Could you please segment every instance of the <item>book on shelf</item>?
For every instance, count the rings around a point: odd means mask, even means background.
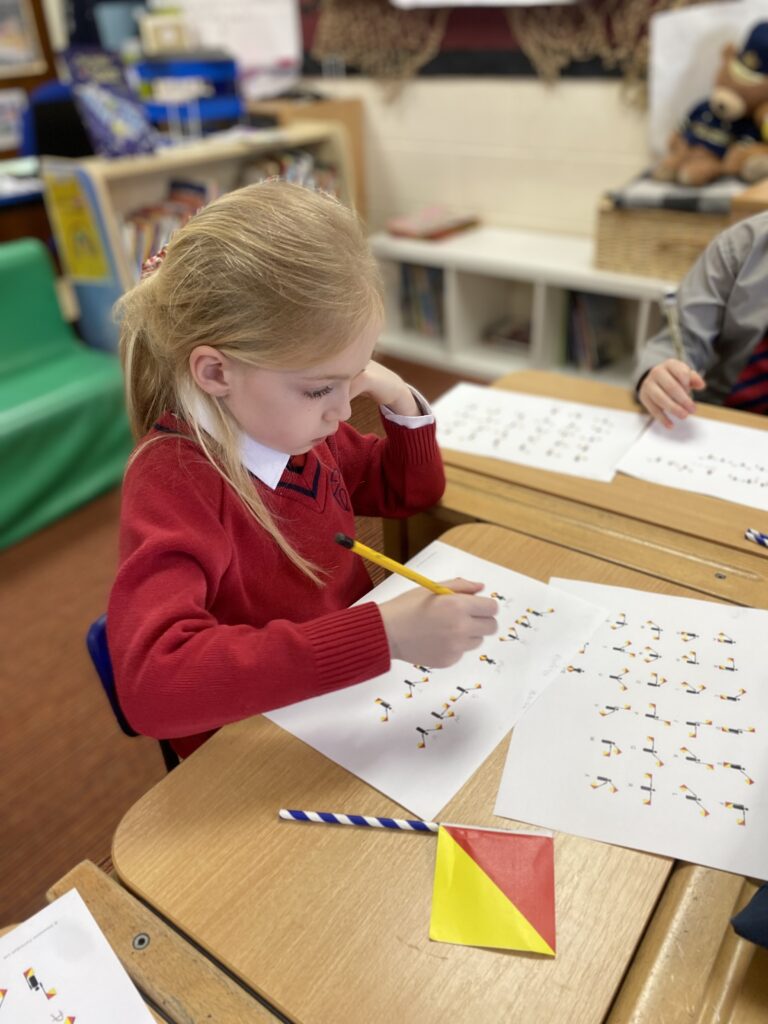
[[[477,225],[479,219],[475,214],[454,211],[442,206],[433,205],[422,208],[414,213],[395,217],[388,220],[386,226],[389,233],[396,236],[428,240],[436,240]]]
[[[530,348],[531,325],[529,320],[522,320],[511,315],[505,315],[491,322],[482,332],[481,337],[482,343],[491,347],[510,352],[527,352]]]
[[[264,156],[247,164],[241,172],[240,185],[257,183],[269,178],[280,177],[287,181],[324,191],[336,196],[339,192],[339,174],[335,166],[317,160],[311,152],[299,149],[293,149]]]
[[[400,296],[401,318],[404,328],[413,330],[430,337],[440,337],[444,334],[443,311],[443,272],[441,268],[404,264],[400,264]]]
[[[122,229],[124,246],[135,273],[135,278],[139,278],[144,261],[167,244],[173,232],[185,224],[194,213],[220,193],[217,183],[212,180],[173,180],[169,184],[167,197],[159,203],[135,210],[126,217]]]
[[[140,275],[142,265],[147,258],[167,244],[173,232],[182,226],[195,212],[218,196],[222,192],[215,179],[175,180],[170,183],[167,197],[158,203],[137,209],[126,216],[122,226],[123,241],[137,280]],[[339,174],[334,166],[317,161],[310,151],[295,149],[268,154],[245,165],[241,172],[239,185],[253,184],[274,177],[337,194],[339,189]]]
[[[629,348],[625,329],[623,301],[617,297],[575,291],[571,295],[566,336],[566,361],[582,369],[596,370],[614,363],[628,353]]]
[[[154,152],[157,146],[157,138],[142,104],[129,85],[121,62],[117,54],[94,47],[76,46],[66,50],[59,56],[70,79],[75,104],[94,152],[102,156],[113,157]]]

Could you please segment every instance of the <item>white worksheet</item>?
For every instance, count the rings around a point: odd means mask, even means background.
[[[541,696],[515,728],[498,796],[495,813],[517,820],[763,879],[768,878],[768,677],[765,654],[768,612],[594,584],[554,579],[550,583],[584,599],[600,603],[611,612],[571,666]]]
[[[763,510],[768,510],[768,433],[762,430],[692,416],[684,421],[679,421],[669,430],[655,422],[619,462],[618,471],[645,480],[688,491],[709,495]],[[755,524],[744,523],[745,529]]]
[[[433,404],[437,424],[437,436],[440,447],[600,481],[611,482],[618,462],[645,429],[649,421],[647,415],[464,383],[459,383]]]
[[[434,670],[429,666],[393,661],[391,671],[372,680],[269,713],[267,717],[425,820],[434,818],[504,737],[520,716],[575,654],[579,643],[600,625],[605,611],[543,583],[435,541],[407,564],[435,581],[459,576],[486,583],[484,594],[495,596],[499,604],[499,632],[450,668]],[[398,576],[391,576],[365,599],[385,601],[415,585]],[[346,809],[355,813],[378,814],[376,807]]]
[[[11,1024],[106,1024],[154,1024],[154,1020],[141,997],[77,891],[71,890],[0,939],[0,1022]]]

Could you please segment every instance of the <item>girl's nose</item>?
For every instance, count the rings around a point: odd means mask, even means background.
[[[344,393],[339,395],[337,400],[326,412],[326,418],[337,421],[345,421],[351,417],[351,402],[349,392],[345,391]]]

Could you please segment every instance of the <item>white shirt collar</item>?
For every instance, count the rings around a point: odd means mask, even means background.
[[[276,489],[277,485],[283,474],[290,458],[290,454],[279,452],[256,441],[244,432],[240,432],[238,441],[241,461],[247,470],[272,490]],[[194,412],[201,427],[216,440],[217,438],[215,426],[204,403],[198,400]]]
[[[240,435],[240,446],[241,460],[246,468],[255,476],[271,489],[275,490],[281,478],[290,459],[290,455],[271,449],[256,441],[244,433]]]

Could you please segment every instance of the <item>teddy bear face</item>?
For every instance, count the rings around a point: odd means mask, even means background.
[[[709,101],[711,109],[720,119],[734,121],[752,114],[760,107],[768,101],[768,75],[750,68],[737,54],[736,47],[732,44],[727,44],[723,49],[721,63]]]

